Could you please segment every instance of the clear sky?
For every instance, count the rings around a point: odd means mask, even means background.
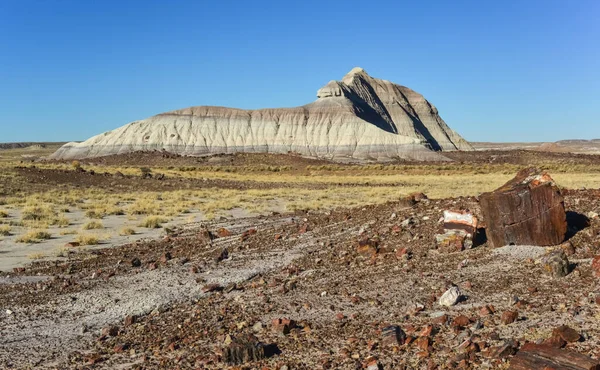
[[[83,140],[91,136],[161,112],[196,105],[217,105],[244,108],[299,106],[315,99],[317,89],[332,79],[339,79],[354,66],[362,66],[370,75],[390,80],[418,91],[436,106],[447,123],[470,141],[550,141],[572,138],[600,138],[600,0],[458,1],[270,1],[40,0],[0,0],[0,142],[23,141],[60,141]]]

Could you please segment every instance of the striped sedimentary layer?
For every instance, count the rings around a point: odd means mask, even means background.
[[[193,107],[161,114],[139,121],[133,122],[114,130],[93,137],[81,143],[67,143],[51,156],[58,159],[73,159],[95,157],[137,151],[162,150],[185,155],[203,155],[242,152],[269,153],[294,153],[306,156],[334,159],[344,158],[386,160],[393,159],[434,160],[446,160],[439,152],[451,150],[472,150],[471,146],[445,124],[434,107],[419,94],[405,87],[383,80],[372,78],[361,69],[355,68],[340,81],[332,81],[318,91],[316,101],[300,107],[290,108],[250,110],[207,106]]]

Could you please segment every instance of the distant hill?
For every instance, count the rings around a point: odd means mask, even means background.
[[[471,142],[471,145],[477,150],[507,150],[520,149],[550,152],[567,152],[583,154],[600,154],[600,139],[592,139],[588,140],[582,139],[571,139],[569,140],[562,140],[554,142],[510,142],[506,143],[492,142]]]
[[[61,146],[65,144],[65,142],[17,142],[13,143],[0,143],[0,149],[20,149],[30,147],[45,148],[49,146]]]

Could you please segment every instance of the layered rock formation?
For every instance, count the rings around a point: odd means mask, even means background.
[[[339,81],[331,81],[317,92],[317,100],[307,105],[291,108],[248,110],[209,106],[192,107],[161,114],[139,121],[133,122],[114,130],[93,137],[81,143],[67,143],[51,156],[56,159],[71,159],[95,157],[137,151],[162,150],[185,155],[200,155],[241,152],[274,153],[294,153],[306,156],[335,159],[345,158],[386,160],[398,158],[420,160],[447,160],[439,151],[472,150],[470,144],[448,127],[439,115],[437,109],[421,95],[408,88],[383,80],[370,77],[362,68],[355,68]]]

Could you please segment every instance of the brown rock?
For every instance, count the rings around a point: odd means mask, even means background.
[[[565,253],[561,250],[550,253],[542,258],[542,265],[545,272],[550,276],[558,278],[566,276],[569,272],[569,262],[567,258]]]
[[[265,346],[257,340],[255,336],[251,334],[245,334],[232,339],[231,343],[223,350],[223,361],[230,364],[241,364],[253,361],[257,361],[265,358]]]
[[[543,344],[554,348],[563,348],[567,343],[564,339],[559,336],[554,336],[554,335],[544,341]]]
[[[430,343],[430,339],[427,337],[420,337],[416,339],[415,343],[417,347],[424,351],[427,351],[429,347]]]
[[[518,312],[514,311],[506,311],[502,314],[501,319],[502,323],[506,325],[510,324],[516,321],[518,317]]]
[[[357,250],[360,255],[367,257],[371,257],[375,256],[378,252],[378,243],[375,241],[367,238],[360,241],[359,242]]]
[[[80,245],[80,243],[78,242],[69,242],[64,245],[65,248],[70,248],[79,247]]]
[[[217,234],[218,236],[223,238],[224,237],[228,237],[232,235],[232,233],[227,229],[222,227],[217,230]]]
[[[471,320],[467,317],[463,315],[459,315],[461,316],[457,316],[453,321],[451,326],[454,327],[460,328],[461,327],[465,327],[469,325],[470,321]]]
[[[595,360],[585,355],[569,350],[555,348],[545,345],[538,345],[531,343],[525,343],[513,359],[510,362],[509,370],[551,369],[590,370],[600,370],[600,364]]]
[[[480,199],[481,209],[487,226],[486,233],[489,242],[495,247],[513,244],[546,246],[559,244],[564,241],[567,229],[567,225],[563,197],[551,177],[546,173],[534,168],[529,168],[520,171],[514,178],[495,191],[481,194]]]
[[[600,277],[600,255],[597,255],[593,258],[591,267],[594,275],[596,277]]]
[[[571,343],[579,341],[581,337],[579,333],[575,330],[565,325],[558,327],[553,330],[552,335],[555,337],[559,337],[561,338],[568,343]]]
[[[109,326],[102,328],[101,335],[102,337],[106,337],[110,336],[113,337],[117,336],[119,332],[119,328],[116,326]]]
[[[137,317],[134,315],[128,315],[124,320],[124,325],[125,327],[133,325],[136,321]]]
[[[405,343],[406,339],[406,334],[399,326],[394,325],[388,326],[382,329],[382,345],[401,345]]]
[[[296,324],[294,320],[292,320],[285,318],[280,318],[276,319],[272,319],[272,328],[275,332],[286,335],[290,333],[291,329],[292,329],[296,328]]]

